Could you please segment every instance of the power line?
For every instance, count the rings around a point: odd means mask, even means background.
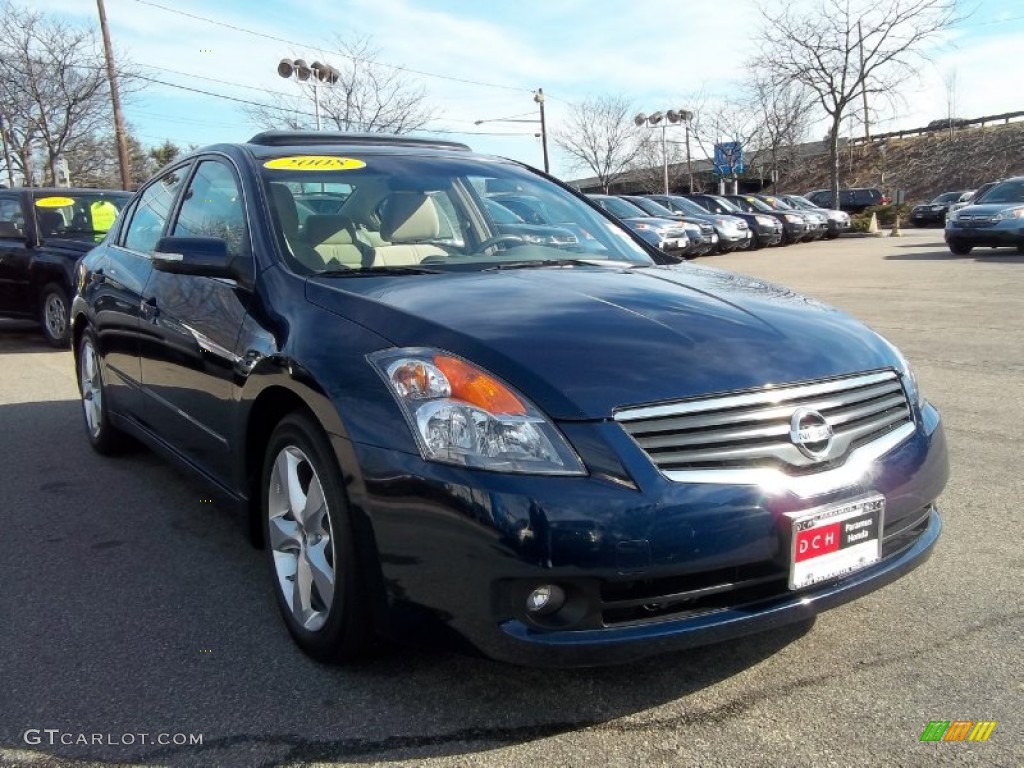
[[[321,46],[296,41],[260,32],[177,9],[171,8],[149,0],[136,0],[136,2],[174,14],[244,33],[249,35],[287,44],[295,47],[321,49]],[[379,65],[396,71],[417,74],[423,76],[455,82],[511,91],[534,92],[531,89],[462,78],[425,71],[378,61]],[[343,52],[335,51],[331,53],[356,62],[356,58]]]

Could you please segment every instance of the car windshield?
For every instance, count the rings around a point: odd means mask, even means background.
[[[329,155],[272,157],[261,161],[260,170],[270,204],[277,241],[287,261],[299,272],[341,275],[392,269],[415,273],[458,269],[489,268],[509,262],[547,264],[562,262],[601,260],[647,265],[654,262],[629,234],[567,190],[515,164],[472,158],[353,153],[342,156]]]
[[[595,202],[617,218],[625,218],[646,217],[650,215],[634,204],[625,200],[613,197],[594,197]]]
[[[746,196],[742,198],[755,209],[764,212],[771,212],[775,210],[775,208],[758,198],[750,196]]]
[[[706,206],[708,210],[720,213],[742,213],[741,209],[729,200],[719,197],[707,196],[708,205]],[[705,198],[701,198],[702,202]]]
[[[790,195],[785,198],[792,204],[794,208],[811,210],[810,209],[818,209],[819,207],[804,197],[797,195]]]
[[[940,195],[933,199],[930,204],[943,204],[958,201],[963,194],[960,192],[948,192]]]
[[[976,198],[973,202],[977,204],[1004,203],[1024,203],[1024,180],[1012,180],[997,184],[983,194],[980,198]]]
[[[687,214],[702,216],[708,216],[708,211],[696,203],[688,199],[679,197],[673,197],[672,200],[676,208]]]
[[[102,239],[111,228],[120,212],[132,196],[129,192],[103,191],[61,190],[33,193],[33,210],[41,239],[70,239],[96,242]]]
[[[627,201],[640,208],[648,215],[673,219],[678,215],[670,209],[658,202],[647,198],[631,198]]]

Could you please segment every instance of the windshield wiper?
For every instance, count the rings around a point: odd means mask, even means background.
[[[553,267],[574,266],[599,266],[612,265],[630,268],[638,266],[629,262],[614,260],[586,259],[573,258],[569,259],[554,259],[509,261],[485,268],[484,271]]]
[[[379,265],[370,267],[352,268],[334,268],[316,272],[314,276],[337,276],[350,277],[369,276],[387,274],[441,274],[443,270],[434,269],[413,265]]]

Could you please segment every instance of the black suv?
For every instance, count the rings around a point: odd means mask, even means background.
[[[72,277],[76,262],[101,239],[113,225],[120,210],[131,196],[128,192],[67,188],[20,188],[0,190],[0,317],[38,321],[48,343],[58,347],[66,347],[70,337],[70,300],[74,293]]]
[[[847,188],[839,190],[839,206],[831,206],[832,196],[831,190],[821,189],[808,193],[805,197],[819,207],[829,209],[835,208],[851,213],[861,213],[869,207],[885,204],[889,201],[877,188]]]

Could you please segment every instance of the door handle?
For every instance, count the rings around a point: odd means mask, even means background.
[[[140,306],[140,312],[142,317],[147,320],[154,320],[159,314],[159,310],[157,306],[157,302],[155,297],[151,296],[143,299]]]

